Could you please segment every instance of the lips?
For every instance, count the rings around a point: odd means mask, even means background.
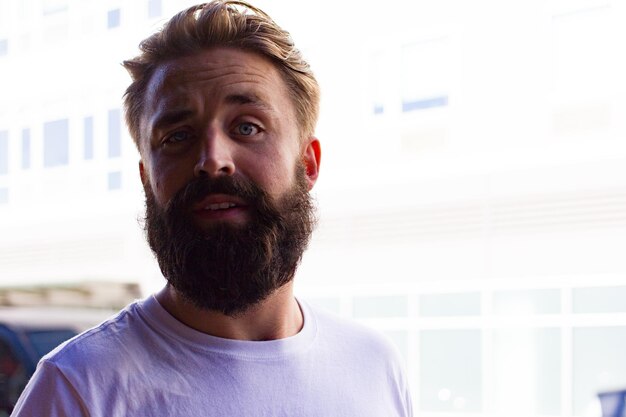
[[[235,207],[244,207],[248,205],[244,200],[238,197],[233,195],[223,194],[212,194],[207,196],[201,200],[197,203],[193,205],[193,211],[208,210],[220,210],[227,209]]]
[[[246,215],[245,214],[249,205],[242,199],[236,196],[225,194],[213,194],[206,197],[197,203],[193,205],[193,211],[199,219],[216,220],[239,220]]]
[[[202,209],[207,210],[219,210],[232,208],[237,206],[235,203],[225,202],[221,203],[217,203],[207,205]]]

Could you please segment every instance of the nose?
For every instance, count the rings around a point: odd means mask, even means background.
[[[206,175],[210,177],[217,177],[223,175],[233,175],[235,172],[235,166],[232,154],[232,148],[228,136],[214,129],[210,129],[201,142],[198,160],[194,168],[194,175],[197,177]]]

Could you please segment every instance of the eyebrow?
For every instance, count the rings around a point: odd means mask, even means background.
[[[156,116],[152,123],[152,130],[158,130],[163,128],[180,122],[193,116],[194,112],[189,109],[182,109],[178,110],[164,111],[163,113]],[[224,101],[228,104],[243,105],[250,105],[261,110],[274,112],[273,108],[263,100],[255,94],[231,94],[226,97]]]
[[[156,117],[152,124],[152,129],[155,130],[177,123],[190,117],[193,115],[193,111],[185,109],[178,110],[166,111]]]
[[[271,111],[275,111],[272,107],[259,97],[255,94],[231,94],[226,97],[225,100],[227,104],[251,105],[262,110]]]

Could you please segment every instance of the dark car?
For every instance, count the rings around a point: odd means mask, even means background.
[[[58,308],[16,308],[2,307],[0,311],[0,417],[9,416],[18,398],[35,369],[38,362],[42,357],[63,342],[106,319],[113,312],[92,309]]]

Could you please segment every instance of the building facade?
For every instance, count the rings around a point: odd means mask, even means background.
[[[596,392],[626,387],[626,302],[626,87],[624,50],[626,45],[626,3],[617,0],[533,1],[318,2],[256,1],[292,34],[315,70],[322,88],[322,112],[318,132],[323,148],[322,172],[316,191],[321,222],[297,277],[298,296],[384,331],[397,345],[408,366],[417,416],[598,416]],[[137,53],[136,44],[189,1],[2,0],[0,6],[0,284],[6,287],[111,281],[139,283],[145,295],[159,288],[164,282],[143,238],[141,223],[143,203],[137,165],[139,157],[122,121],[121,97],[129,79],[119,62]]]

